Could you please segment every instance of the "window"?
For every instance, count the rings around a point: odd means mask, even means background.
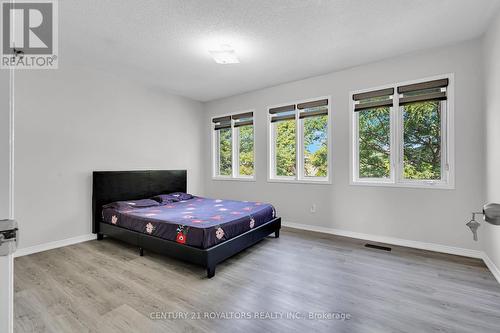
[[[381,178],[386,179],[390,177],[390,125],[390,108],[386,107],[381,107],[366,110],[358,114],[359,134],[359,178]]]
[[[276,175],[282,177],[294,177],[296,174],[296,131],[295,118],[290,120],[283,120],[275,123],[274,126],[275,134],[276,138],[274,147],[276,152]]]
[[[328,176],[328,113],[302,117],[303,135],[303,148],[304,154],[303,158],[304,166],[304,177],[322,177],[324,178]],[[304,113],[301,114],[301,118],[304,114]]]
[[[352,97],[356,102],[354,109],[357,119],[357,168],[356,173],[359,179],[367,180],[372,179],[378,179],[382,181],[386,181],[392,177],[391,171],[391,108],[393,104],[393,100],[394,88],[390,88],[362,93],[356,94]]]
[[[453,167],[451,163],[452,142],[450,133],[452,129],[451,76],[443,78],[421,81],[409,84],[397,84],[388,88],[352,94],[353,106],[352,183],[357,184],[450,188],[454,187]]]
[[[218,135],[218,148],[219,153],[218,155],[219,175],[228,176],[232,176],[232,132],[230,127],[228,128],[222,128],[217,131]]]
[[[213,118],[212,120],[213,136],[213,170],[213,177],[217,179],[235,179],[254,180],[254,135],[253,112],[246,112],[237,114]]]
[[[238,137],[238,159],[239,163],[238,170],[238,175],[243,176],[254,176],[254,129],[253,122],[249,121],[249,123],[245,124],[235,124]]]
[[[307,102],[270,108],[269,111],[270,147],[270,162],[269,181],[314,182],[329,182],[330,176],[330,157],[329,153],[330,143],[329,133],[330,123],[328,98]]]

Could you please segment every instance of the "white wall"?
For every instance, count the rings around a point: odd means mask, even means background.
[[[103,71],[72,64],[72,59],[68,56],[58,70],[19,71],[16,77],[16,89],[15,202],[16,216],[22,229],[21,248],[83,235],[91,233],[91,172],[96,170],[175,169],[188,169],[188,191],[195,193],[202,192],[201,157],[202,104],[134,83],[122,77],[116,77]]]
[[[486,129],[486,201],[500,203],[500,93],[500,18],[500,14],[490,27],[484,39],[484,57],[485,91]],[[500,268],[500,226],[493,226],[483,222],[484,231],[483,244],[486,253],[496,266]]]
[[[481,52],[480,40],[460,44],[387,60],[304,80],[294,82],[211,102],[206,105],[205,132],[206,142],[204,148],[206,165],[210,159],[210,116],[242,110],[255,109],[256,123],[256,162],[257,182],[220,181],[212,180],[209,168],[205,169],[206,193],[215,197],[266,201],[274,204],[284,221],[404,239],[472,249],[479,249],[478,245],[472,241],[471,233],[464,225],[472,210],[477,210],[484,202],[483,182],[483,132]],[[456,190],[448,190],[370,187],[349,186],[349,91],[373,87],[395,82],[411,80],[450,72],[455,74]],[[333,185],[308,185],[267,183],[267,139],[266,108],[270,105],[326,95],[332,95],[333,127]],[[314,203],[318,206],[315,214],[310,214],[310,206]]]

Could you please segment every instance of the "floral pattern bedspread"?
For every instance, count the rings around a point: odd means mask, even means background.
[[[205,198],[196,196],[190,199],[158,206],[143,208],[125,208],[121,209],[111,208],[104,208],[102,214],[104,222],[165,239],[174,241],[178,243],[205,249],[216,245],[265,223],[276,217],[276,211],[272,205],[259,202],[237,201]]]

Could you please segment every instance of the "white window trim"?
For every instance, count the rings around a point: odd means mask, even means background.
[[[256,114],[254,109],[240,111],[222,114],[211,117],[210,122],[211,139],[212,173],[212,180],[233,181],[256,181],[256,125]],[[214,130],[214,126],[213,119],[219,117],[230,116],[248,112],[253,112],[253,142],[254,140],[253,148],[254,174],[251,176],[239,175],[239,128],[234,126],[234,120],[231,120],[232,150],[232,174],[228,176],[218,175],[218,140],[217,131]]]
[[[450,190],[455,189],[455,147],[454,114],[454,73],[449,73],[425,78],[386,85],[351,92],[349,96],[350,114],[350,135],[351,139],[350,150],[350,185],[359,186],[375,186],[396,187],[415,188],[438,189],[446,189]],[[403,165],[403,140],[401,136],[403,132],[402,110],[399,106],[399,95],[396,90],[398,86],[406,85],[435,80],[449,78],[449,83],[447,91],[446,111],[441,113],[442,135],[442,159],[441,164],[442,168],[443,180],[436,181],[426,180],[407,180],[403,179],[402,167]],[[387,88],[394,88],[394,107],[390,108],[391,129],[390,133],[391,137],[391,173],[390,178],[384,179],[366,179],[359,178],[358,127],[358,116],[354,109],[355,103],[353,99],[354,94],[377,90]]]
[[[301,100],[285,102],[267,107],[267,125],[268,131],[267,135],[268,157],[268,164],[267,181],[277,183],[313,184],[324,185],[332,184],[333,175],[332,158],[333,145],[332,116],[331,96],[322,96]],[[328,124],[327,133],[328,139],[327,143],[328,147],[328,156],[327,160],[328,166],[328,177],[304,177],[304,164],[303,157],[304,153],[303,144],[303,121],[299,118],[300,112],[296,110],[295,118],[296,124],[296,162],[297,172],[295,176],[288,177],[275,175],[275,143],[274,139],[275,135],[275,128],[271,122],[271,116],[268,111],[273,108],[285,105],[297,104],[320,100],[323,99],[328,99]]]

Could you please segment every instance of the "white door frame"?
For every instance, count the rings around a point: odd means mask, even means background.
[[[6,256],[0,256],[0,332],[13,333],[14,311],[14,275],[13,254]],[[9,103],[8,109],[9,117],[9,168],[8,172],[9,184],[8,195],[9,199],[8,210],[8,219],[14,219],[14,71],[12,68],[9,72],[9,87],[8,92],[2,91],[2,99],[7,96]],[[5,216],[0,216],[0,218],[5,218]],[[2,215],[6,212],[0,212]],[[5,113],[5,110],[0,111]]]

